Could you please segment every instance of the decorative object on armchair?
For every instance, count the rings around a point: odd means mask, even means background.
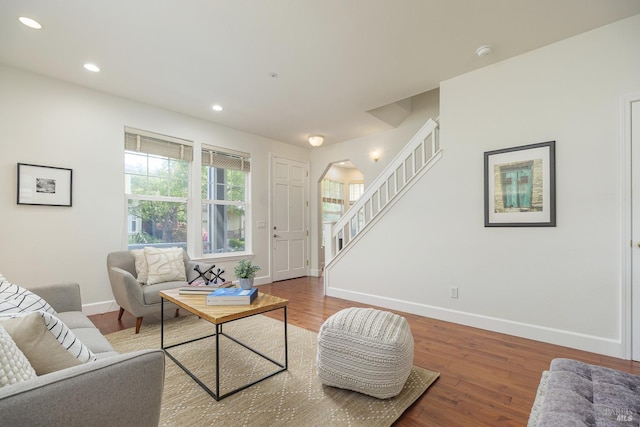
[[[125,310],[136,317],[136,327],[135,334],[139,333],[143,317],[153,313],[159,313],[161,305],[160,291],[184,286],[186,282],[198,277],[196,266],[201,270],[208,269],[209,265],[191,261],[186,252],[179,248],[158,249],[146,246],[143,250],[125,251],[118,251],[107,254],[107,268],[112,289],[115,299],[120,308],[118,320],[120,320]],[[165,308],[175,308],[178,315],[178,307],[171,303],[166,302]]]
[[[257,271],[260,270],[260,267],[252,264],[251,260],[241,259],[234,269],[234,273],[239,280],[240,287],[243,289],[251,289],[253,286],[253,281]]]

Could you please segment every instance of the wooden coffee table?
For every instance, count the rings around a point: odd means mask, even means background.
[[[160,291],[161,301],[161,347],[168,356],[217,401],[232,395],[288,369],[287,309],[288,300],[259,292],[254,302],[249,305],[236,305],[210,306],[205,303],[206,295],[180,295],[179,289]],[[279,309],[284,309],[284,342],[285,358],[284,363],[275,360],[265,355],[223,332],[222,324]],[[219,336],[224,336],[269,361],[278,367],[276,371],[224,394],[220,395],[220,355]],[[215,333],[202,337],[167,346],[164,345],[164,306],[165,300],[169,301],[193,314],[206,320],[215,325]],[[172,348],[215,336],[216,383],[214,392],[172,355],[168,350]]]

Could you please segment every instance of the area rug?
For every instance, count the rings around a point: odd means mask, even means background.
[[[323,426],[390,426],[414,402],[418,399],[437,378],[440,374],[414,366],[404,388],[399,395],[391,399],[381,400],[358,393],[321,385],[315,370],[317,339],[316,333],[288,324],[288,337],[289,359],[288,370],[217,402],[170,359],[166,357],[166,369],[160,426]],[[220,337],[221,394],[276,370],[276,366],[226,338]],[[284,361],[284,342],[283,323],[275,319],[259,315],[224,325],[225,332],[275,360]],[[171,349],[171,353],[211,388],[215,390],[215,342],[213,337]],[[144,325],[138,336],[130,329],[110,334],[106,337],[118,352],[160,347],[160,324]],[[165,345],[211,334],[215,330],[213,325],[195,316],[186,316],[165,321]]]

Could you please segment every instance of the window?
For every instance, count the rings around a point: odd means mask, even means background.
[[[201,188],[202,192],[202,228],[203,254],[237,252],[246,250],[246,210],[248,174],[250,170],[250,157],[245,154],[217,148],[204,146],[202,152]]]
[[[350,205],[352,205],[361,197],[364,192],[364,183],[349,183],[349,188],[350,198],[349,196]]]
[[[189,142],[133,129],[125,129],[125,193],[127,201],[128,249],[134,249],[146,246],[162,247],[171,246],[187,247],[187,210],[189,190],[189,166],[193,156],[193,149]]]
[[[321,183],[323,222],[337,222],[343,213],[344,200],[343,193],[343,183],[327,179],[323,179]]]
[[[323,179],[321,182],[322,210],[322,220],[324,224],[329,223],[337,222],[343,214],[344,199],[343,198],[343,183],[327,179]],[[325,246],[328,244],[329,238],[327,231],[323,225],[322,232],[322,245]]]

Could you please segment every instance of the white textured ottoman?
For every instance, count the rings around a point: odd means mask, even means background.
[[[409,325],[404,317],[389,312],[368,308],[349,308],[340,311],[328,318],[322,326],[318,335],[317,364],[317,372],[322,384],[355,391],[381,399],[393,397],[400,393],[410,373],[413,363],[414,342]]]

